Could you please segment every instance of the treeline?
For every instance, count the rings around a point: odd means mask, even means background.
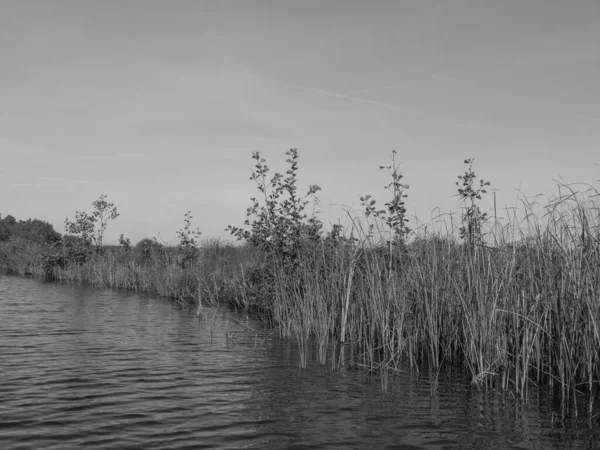
[[[17,220],[11,215],[7,215],[3,219],[0,213],[0,242],[7,242],[11,237],[18,238],[38,243],[45,243],[50,244],[60,242],[62,237],[60,233],[56,232],[51,224],[45,221],[38,219]]]

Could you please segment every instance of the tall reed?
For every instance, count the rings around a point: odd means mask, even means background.
[[[556,390],[565,403],[578,392],[596,393],[600,379],[600,363],[597,350],[600,346],[600,210],[593,201],[598,192],[576,193],[572,187],[562,186],[563,195],[550,199],[543,205],[522,199],[520,217],[516,214],[505,225],[492,227],[491,233],[478,246],[460,242],[456,236],[457,224],[445,226],[446,233],[418,231],[405,246],[378,245],[358,227],[359,239],[354,245],[330,245],[324,241],[306,244],[293,269],[280,263],[272,263],[276,293],[272,314],[284,336],[294,336],[299,342],[304,366],[307,349],[313,344],[323,364],[327,357],[326,347],[333,342],[344,344],[352,363],[372,370],[412,368],[438,371],[445,365],[467,369],[473,385],[497,387],[525,396],[531,386],[544,386]]]

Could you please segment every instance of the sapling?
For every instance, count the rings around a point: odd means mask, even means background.
[[[408,196],[405,192],[410,186],[402,183],[403,174],[399,170],[399,165],[396,161],[397,150],[392,150],[392,164],[388,166],[380,166],[380,170],[387,170],[392,179],[385,187],[391,194],[391,199],[385,204],[385,208],[379,209],[376,205],[376,200],[372,199],[372,195],[367,195],[360,197],[361,203],[364,208],[366,218],[373,217],[382,220],[387,226],[390,232],[390,245],[404,244],[410,229],[407,224],[409,220],[406,216],[407,211],[404,199]]]
[[[184,227],[176,233],[180,241],[178,245],[178,250],[181,256],[180,264],[183,269],[187,267],[196,260],[198,251],[198,242],[201,235],[202,234],[198,228],[195,230],[192,229],[192,222],[193,216],[191,215],[191,211],[187,211],[184,216]]]
[[[458,196],[461,197],[461,203],[467,203],[467,206],[463,208],[464,211],[462,217],[463,226],[459,230],[459,236],[471,246],[482,243],[483,237],[482,226],[487,218],[487,213],[482,212],[477,204],[476,200],[481,200],[483,194],[487,194],[486,186],[490,186],[490,182],[480,179],[478,189],[474,188],[476,177],[473,167],[474,158],[468,158],[463,162],[469,166],[464,174],[457,177],[462,181],[454,183],[458,186]]]

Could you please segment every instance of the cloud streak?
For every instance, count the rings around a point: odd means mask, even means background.
[[[39,180],[43,182],[53,182],[61,184],[71,184],[73,183],[89,185],[97,185],[108,184],[103,181],[84,179],[74,179],[55,177],[23,176],[21,176],[16,179],[28,181],[33,180]],[[12,185],[14,186],[31,184],[29,183],[16,183]],[[37,186],[48,185],[42,183],[38,183],[34,184]],[[6,176],[6,172],[1,175]]]
[[[110,160],[117,160],[133,158],[139,158],[148,157],[148,154],[144,153],[123,153],[125,154],[111,155],[85,155],[77,156],[72,159],[83,161],[89,161]]]
[[[305,92],[323,95],[328,97],[341,99],[363,104],[382,107],[396,111],[407,112],[421,116],[426,116],[428,115],[418,108],[413,107],[396,105],[391,103],[367,99],[353,95],[341,93],[305,86],[299,84],[273,80],[271,80],[285,86],[292,87]]]
[[[359,104],[373,106],[397,112],[405,113],[415,117],[429,121],[434,120],[445,123],[446,128],[453,130],[460,129],[468,129],[475,130],[479,128],[479,125],[470,124],[463,121],[458,122],[453,118],[433,113],[431,111],[412,106],[404,106],[382,101],[365,98],[355,95],[358,93],[367,93],[390,88],[403,86],[399,84],[369,87],[348,93],[341,93],[328,90],[315,88],[270,77],[255,73],[244,68],[244,71],[260,79],[265,82],[299,90],[303,92],[347,101]],[[430,77],[454,79],[451,77],[447,77],[443,75],[434,74],[430,74]],[[440,128],[445,126],[438,124]]]
[[[48,151],[46,148],[39,146],[25,143],[17,141],[18,140],[0,138],[0,154],[34,154],[47,153]]]

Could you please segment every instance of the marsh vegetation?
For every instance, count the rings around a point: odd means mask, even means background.
[[[298,341],[301,368],[306,365],[308,352],[317,352],[320,363],[336,368],[358,367],[385,374],[391,371],[428,371],[434,375],[448,367],[464,371],[473,384],[483,389],[496,388],[524,397],[533,387],[548,389],[560,398],[565,409],[580,394],[587,394],[591,413],[600,382],[600,211],[596,202],[598,191],[590,186],[559,185],[558,195],[531,200],[521,196],[519,205],[502,221],[481,211],[479,201],[489,193],[490,182],[476,178],[473,159],[466,159],[466,171],[457,180],[458,212],[409,228],[406,205],[409,191],[393,152],[391,165],[380,167],[389,178],[388,195],[381,207],[371,195],[361,196],[362,214],[348,214],[348,228],[337,225],[326,231],[316,216],[306,213],[321,188],[312,184],[304,194],[298,188],[298,151],[287,151],[288,171],[271,175],[265,159],[255,152],[252,179],[259,195],[252,199],[244,225],[227,227],[241,245],[209,240],[200,246],[200,231],[192,228],[193,216],[188,212],[184,217],[184,225],[178,233],[179,245],[170,247],[148,237],[133,246],[122,234],[118,246],[103,246],[102,237],[108,223],[119,215],[116,208],[103,196],[95,202],[93,214],[77,212],[74,221],[66,220],[67,235],[58,240],[32,240],[19,236],[9,236],[0,243],[0,268],[7,272],[159,294],[190,304],[227,302],[238,308],[258,310],[283,337]]]

